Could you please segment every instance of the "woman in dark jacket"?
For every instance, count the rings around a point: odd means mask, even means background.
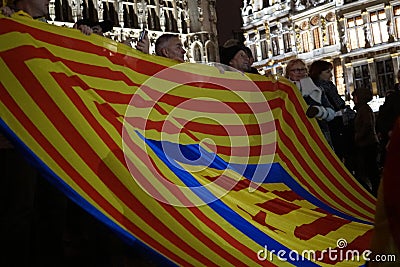
[[[353,166],[352,162],[353,156],[353,121],[356,113],[349,107],[345,105],[345,102],[338,93],[337,87],[335,85],[331,80],[333,75],[332,76],[333,65],[329,62],[322,60],[317,60],[312,63],[309,70],[309,75],[315,84],[323,90],[335,112],[335,118],[331,121],[328,124],[334,149],[336,154],[342,162],[344,162],[349,170],[353,171]]]

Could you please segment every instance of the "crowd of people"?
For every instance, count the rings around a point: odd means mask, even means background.
[[[97,239],[104,239],[108,250],[103,255],[112,252],[129,250],[108,231],[55,189],[34,169],[5,136],[0,135],[0,163],[4,174],[0,182],[1,194],[0,225],[2,240],[7,243],[7,249],[3,251],[5,256],[0,258],[0,266],[34,266],[31,261],[33,254],[40,258],[35,260],[38,266],[60,266],[66,250],[64,245],[69,242],[91,242],[93,246],[98,245]],[[395,89],[387,94],[385,104],[380,108],[376,123],[374,114],[367,103],[372,99],[371,90],[364,88],[353,91],[354,110],[349,107],[338,93],[336,86],[332,81],[332,64],[323,60],[317,60],[308,67],[300,58],[289,61],[286,67],[285,76],[298,88],[309,107],[305,112],[308,117],[317,119],[319,126],[327,141],[339,158],[363,185],[375,195],[378,189],[380,172],[385,156],[385,148],[390,136],[390,131],[400,113],[400,85],[396,84]],[[243,72],[258,74],[258,70],[253,67],[254,58],[250,49],[237,41],[231,39],[220,48],[221,63]],[[2,14],[9,16],[23,16],[44,21],[48,13],[49,0],[15,0],[1,10]],[[172,59],[180,63],[185,62],[185,50],[178,35],[164,33],[155,43],[156,55]],[[109,22],[95,22],[83,19],[78,21],[73,27],[87,35],[94,34],[102,35],[113,28]],[[146,35],[136,43],[136,49],[149,54],[149,41]],[[103,264],[96,261],[97,266],[113,266],[111,256],[106,260],[100,259]],[[116,261],[126,260],[126,255],[122,253]],[[136,254],[130,249],[130,255]]]
[[[393,126],[396,117],[400,115],[399,87],[397,83],[393,91],[388,91],[385,102],[380,109],[376,120],[375,115],[368,103],[372,98],[372,92],[367,88],[357,88],[353,93],[354,110],[349,107],[339,94],[335,85],[332,81],[333,64],[324,60],[316,60],[308,68],[302,59],[294,59],[287,63],[285,76],[295,84],[300,91],[304,99],[309,106],[306,113],[309,118],[317,118],[318,123],[327,141],[338,157],[363,186],[373,194],[377,194],[385,150],[389,137],[388,133]]]

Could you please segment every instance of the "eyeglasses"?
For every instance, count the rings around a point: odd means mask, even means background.
[[[296,73],[300,73],[305,72],[308,70],[305,68],[298,68],[294,69],[292,69],[289,71]]]

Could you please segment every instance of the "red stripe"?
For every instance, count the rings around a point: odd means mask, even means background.
[[[360,255],[365,250],[369,248],[370,246],[372,235],[374,230],[372,228],[361,235],[355,238],[352,242],[348,243],[345,249],[345,251],[352,250],[356,250],[360,252],[361,252]]]
[[[206,84],[212,87],[213,84],[222,84],[226,86],[225,90],[234,91],[259,91],[252,81],[241,81],[233,79],[222,79],[202,76],[197,74],[185,73],[175,70],[180,73],[167,74],[162,71],[160,75],[156,73],[166,68],[153,63],[145,61],[125,55],[112,52],[103,48],[101,49],[97,46],[87,42],[63,36],[62,37],[50,32],[46,32],[41,30],[24,25],[16,24],[12,24],[8,25],[13,20],[6,20],[6,25],[10,31],[14,31],[27,32],[35,38],[42,41],[58,46],[106,57],[114,63],[119,65],[122,62],[128,63],[127,67],[137,70],[148,70],[142,66],[145,62],[153,71],[145,74],[150,76],[155,74],[161,78],[183,84],[192,82],[198,80],[207,80]],[[123,81],[130,86],[137,86],[137,83],[132,83],[128,77],[121,72],[116,71],[112,71],[108,68],[91,65],[58,58],[58,61],[62,62],[75,72],[85,75],[113,80],[119,80]],[[264,102],[260,103],[254,103],[250,105],[243,103],[235,103],[223,102],[238,113],[253,113],[264,112],[269,110],[268,106]],[[166,96],[168,100],[173,102],[172,105],[176,106],[177,104],[189,100],[186,98],[180,98],[176,96]],[[204,108],[203,112],[210,112],[210,107],[201,103],[198,109]],[[5,33],[0,28],[0,33]],[[217,104],[216,109],[220,108]],[[180,80],[183,76],[184,80]],[[209,104],[214,105],[214,103]]]
[[[256,124],[231,125],[227,124],[221,125],[208,124],[199,122],[192,121],[188,121],[180,118],[176,118],[176,121],[180,122],[181,125],[183,125],[190,130],[195,132],[217,136],[227,136],[260,135],[270,133],[276,131],[274,121],[272,121]]]

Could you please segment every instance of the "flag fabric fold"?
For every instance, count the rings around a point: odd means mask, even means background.
[[[244,74],[234,71],[223,71],[220,67],[189,63],[181,64],[156,56],[143,54],[122,44],[97,36],[84,36],[78,31],[24,19],[13,19],[0,17],[1,82],[0,87],[0,126],[25,152],[56,186],[77,203],[128,240],[138,240],[175,264],[201,266],[362,266],[363,258],[356,259],[354,250],[360,253],[368,249],[374,215],[375,199],[361,187],[335,156],[320,131],[315,120],[305,117],[306,105],[297,89],[287,79]],[[329,250],[336,250],[336,259],[327,255]]]

